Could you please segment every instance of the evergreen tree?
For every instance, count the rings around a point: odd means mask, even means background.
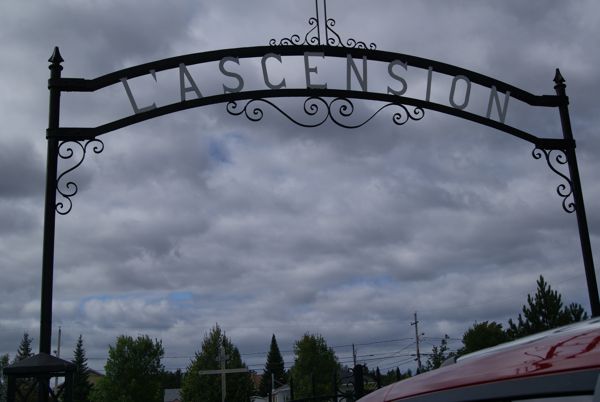
[[[324,338],[320,335],[306,333],[301,339],[296,342],[294,346],[295,360],[291,373],[294,385],[294,398],[304,398],[312,396],[312,392],[313,380],[316,395],[332,394],[332,380],[334,372],[340,372],[340,366],[332,348],[328,347]]]
[[[286,378],[283,359],[281,354],[274,333],[272,336],[270,348],[262,377],[260,382],[259,391],[259,396],[267,396],[271,391],[272,387],[271,380],[273,375],[275,382],[273,388],[276,388],[286,383]]]
[[[547,283],[541,275],[537,281],[537,289],[536,293],[533,297],[529,294],[527,297],[527,306],[523,304],[522,313],[518,315],[517,323],[509,319],[509,327],[506,332],[511,339],[515,339],[582,320],[587,319],[587,315],[582,306],[576,303],[572,303],[567,307],[563,307],[562,296]]]
[[[80,335],[78,339],[74,353],[74,357],[72,361],[75,365],[75,369],[73,381],[73,402],[85,402],[89,401],[89,396],[91,391],[92,385],[89,381],[89,369],[87,365],[87,359],[85,355],[85,351],[83,344],[82,335]]]
[[[161,386],[161,375],[164,370],[161,359],[165,353],[161,341],[151,339],[147,336],[140,336],[136,339],[123,335],[117,338],[115,346],[109,346],[109,357],[105,365],[105,376],[92,388],[91,399],[98,402],[162,402],[163,398]]]
[[[458,351],[458,355],[462,355],[490,347],[509,341],[510,339],[502,327],[502,324],[499,324],[493,321],[491,322],[485,321],[481,323],[476,323],[463,334],[462,342],[464,346]]]
[[[9,356],[10,355],[7,354],[0,356],[0,402],[6,402],[7,400],[7,379],[4,375],[4,368],[8,366],[9,364]]]
[[[412,376],[412,372],[408,369],[406,373],[402,373],[398,367],[390,370],[389,369],[385,375],[382,375],[381,385],[384,386],[403,380]]]
[[[23,336],[18,349],[13,363],[23,360],[29,357],[33,356],[32,347],[32,343],[33,339],[29,337],[29,335],[26,331]]]
[[[199,371],[208,370],[216,370],[221,368],[221,349],[224,353],[226,360],[226,368],[243,368],[247,366],[242,362],[240,352],[217,324],[203,339],[201,351],[196,353],[194,358],[189,365],[182,381],[181,395],[184,402],[221,402],[221,376],[216,374],[200,375]],[[254,391],[254,387],[250,377],[249,373],[226,374],[226,400],[236,402],[248,402]]]
[[[13,364],[33,356],[32,346],[32,339],[26,331],[23,335],[16,354],[14,359],[12,362]],[[25,378],[17,378],[16,381],[16,386],[22,395],[29,395],[25,398],[27,402],[35,400],[36,396],[33,387],[35,387],[35,383],[33,379]]]

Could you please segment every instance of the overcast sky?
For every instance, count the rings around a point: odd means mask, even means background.
[[[426,352],[445,334],[458,339],[475,321],[494,320],[503,323],[517,315],[540,274],[570,302],[579,302],[590,311],[575,216],[564,212],[555,188],[563,182],[542,161],[532,158],[533,145],[493,129],[427,110],[423,119],[397,127],[391,119],[393,111],[384,111],[361,129],[345,130],[329,122],[315,129],[302,129],[268,106],[260,123],[227,114],[224,103],[161,117],[102,136],[104,152],[91,156],[70,176],[80,186],[69,215],[57,217],[53,327],[53,350],[62,326],[62,356],[70,359],[77,337],[82,333],[91,367],[102,370],[108,346],[119,334],[146,334],[163,340],[166,368],[185,368],[208,330],[219,322],[252,369],[262,370],[272,333],[286,352],[306,331],[323,335],[344,363],[350,363],[351,343],[368,366],[415,368],[413,315],[417,311]],[[270,40],[308,32],[314,1],[133,1],[127,0],[26,2],[11,0],[0,2],[0,41],[2,48],[0,106],[0,353],[14,354],[25,330],[38,345],[45,160],[48,95],[48,58],[57,45],[65,59],[63,77],[92,78],[133,65],[188,53],[268,44]],[[600,158],[599,78],[600,5],[594,1],[455,1],[329,0],[328,12],[340,37],[376,43],[378,49],[429,58],[482,73],[539,95],[553,93],[555,67],[559,67],[566,80],[595,260],[600,261]],[[97,94],[64,94],[61,121],[65,125],[93,126],[133,112],[121,84]],[[543,114],[515,103],[507,119],[541,137],[560,137],[558,111]],[[148,77],[134,81],[141,105],[179,93],[176,70],[159,75],[159,87]],[[202,92],[236,82],[189,68]],[[241,64],[249,87],[261,82],[260,62]],[[302,99],[280,101],[289,113],[303,119]],[[319,81],[346,76],[333,65],[323,65]],[[369,85],[387,85],[390,77],[369,69]],[[291,81],[298,70],[284,62],[276,74]],[[376,107],[372,103],[355,101],[357,118]],[[449,96],[442,83],[433,88],[435,96]],[[486,104],[471,100],[473,106],[485,111]],[[294,357],[285,352],[287,367]]]

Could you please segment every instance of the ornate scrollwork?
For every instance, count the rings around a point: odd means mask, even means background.
[[[58,151],[58,155],[61,159],[66,160],[77,158],[72,166],[63,172],[57,177],[56,186],[57,192],[63,197],[64,201],[57,202],[55,208],[57,213],[61,215],[67,215],[71,210],[73,205],[71,198],[77,194],[78,190],[78,185],[72,181],[68,181],[63,185],[61,182],[65,176],[79,167],[83,162],[89,149],[96,154],[100,154],[104,149],[104,144],[101,140],[94,138],[94,139],[82,141],[64,141],[59,144]]]
[[[249,100],[243,106],[234,101],[229,102],[226,107],[228,113],[237,116],[244,114],[248,119],[255,122],[262,120],[264,114],[262,105],[267,105],[280,113],[289,120],[295,124],[304,127],[310,128],[319,126],[325,123],[328,119],[337,125],[344,128],[358,128],[363,126],[373,119],[378,114],[385,109],[394,107],[398,109],[392,116],[392,121],[397,125],[403,125],[410,120],[416,121],[421,120],[424,116],[424,110],[420,107],[415,106],[410,109],[406,106],[401,104],[391,103],[384,104],[367,118],[357,121],[351,121],[351,117],[354,113],[355,109],[354,103],[350,99],[338,97],[328,100],[321,97],[309,97],[304,100],[303,110],[309,121],[303,122],[292,116],[272,101],[262,98]]]
[[[368,45],[364,42],[349,38],[345,42],[333,28],[336,24],[335,19],[327,17],[327,13],[326,0],[324,2],[324,23],[322,27],[319,15],[318,1],[315,0],[315,8],[316,12],[315,17],[309,18],[308,23],[311,28],[304,36],[304,40],[302,40],[301,35],[294,34],[289,37],[285,37],[279,40],[273,38],[269,42],[270,46],[293,45],[323,45],[339,47],[358,48],[376,50],[377,47],[373,42]]]
[[[564,150],[550,149],[541,149],[536,146],[532,152],[532,156],[536,159],[541,159],[543,156],[551,170],[562,178],[566,183],[559,184],[556,189],[557,194],[563,199],[562,204],[563,209],[568,213],[573,213],[577,209],[573,197],[573,184],[571,179],[565,174],[560,171],[559,167],[568,163],[568,158]]]
[[[376,50],[377,47],[375,43],[371,43],[368,45],[362,41],[358,41],[352,38],[346,40],[345,44],[337,32],[334,31],[333,28],[336,24],[335,20],[331,18],[326,20],[326,39],[327,45],[332,46],[336,46],[352,48],[356,48]],[[332,36],[328,35],[331,34]]]

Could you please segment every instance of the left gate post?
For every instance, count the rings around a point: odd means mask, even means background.
[[[58,150],[58,139],[47,134],[47,160],[44,217],[43,251],[42,272],[40,329],[39,352],[51,355],[52,315],[53,293],[53,276],[55,233],[55,220]],[[49,60],[50,78],[48,82],[48,87],[50,92],[49,103],[49,115],[48,130],[57,129],[60,123],[60,90],[57,86],[57,82],[60,78],[63,67],[60,65],[63,61],[58,48],[57,46]],[[48,397],[49,380],[40,378],[39,401],[47,401]]]

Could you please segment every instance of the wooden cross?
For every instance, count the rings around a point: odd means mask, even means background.
[[[197,373],[200,375],[208,375],[221,374],[221,380],[222,402],[225,402],[226,398],[226,374],[241,373],[247,373],[249,370],[245,368],[226,369],[226,361],[227,357],[223,346],[219,346],[219,351],[220,369],[216,370],[202,370]]]

